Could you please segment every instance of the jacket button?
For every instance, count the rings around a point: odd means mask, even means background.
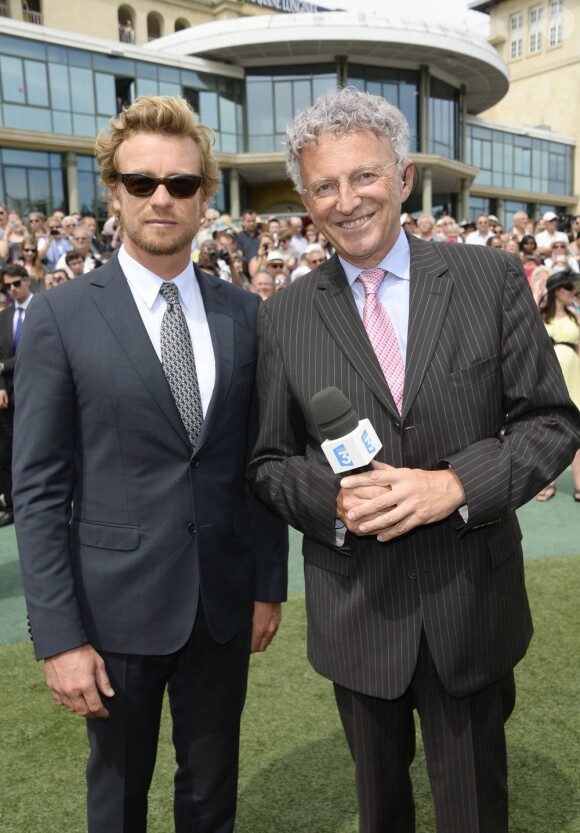
[[[196,533],[195,523],[194,522],[190,522],[187,526],[187,529],[190,534],[193,535]]]
[[[408,574],[409,578],[414,579],[418,578],[417,577],[417,571],[414,569],[410,569],[408,572]]]
[[[199,467],[199,461],[197,458],[193,458],[190,464],[192,468],[196,468]]]
[[[401,424],[397,422],[393,422],[395,423],[392,423],[393,428],[396,433],[400,433],[401,431]]]

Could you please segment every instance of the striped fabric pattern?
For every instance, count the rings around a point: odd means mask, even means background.
[[[556,359],[517,258],[488,248],[428,243],[410,237],[411,259],[410,319],[403,410],[399,415],[336,256],[265,303],[260,313],[258,379],[260,432],[248,476],[258,496],[304,534],[304,548],[308,622],[308,655],[318,672],[347,688],[384,699],[398,698],[407,689],[415,668],[422,628],[442,683],[450,694],[461,696],[478,691],[508,673],[524,654],[533,631],[525,587],[520,531],[514,511],[569,464],[580,443],[580,414],[568,398]],[[326,463],[310,408],[312,394],[332,384],[343,391],[360,417],[369,417],[384,446],[377,459],[393,465],[431,469],[452,464],[464,485],[469,513],[467,525],[457,513],[439,523],[417,529],[389,544],[348,534],[343,548],[336,545],[334,521],[339,482]]]

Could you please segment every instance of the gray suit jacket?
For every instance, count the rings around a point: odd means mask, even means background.
[[[97,649],[134,654],[166,654],[181,648],[192,630],[200,589],[210,633],[219,642],[225,642],[250,620],[254,600],[277,601],[285,598],[287,530],[254,498],[248,504],[244,476],[248,453],[255,436],[253,396],[256,355],[255,333],[259,299],[218,279],[197,272],[216,358],[216,386],[196,448],[192,449],[161,366],[116,258],[104,267],[33,299],[19,346],[16,373],[16,417],[14,459],[14,499],[17,536],[30,621],[37,657],[45,657],[89,641]]]
[[[410,315],[403,413],[399,416],[363,326],[337,256],[265,303],[259,322],[258,386],[260,409],[260,433],[249,472],[256,494],[304,533],[309,658],[320,673],[345,686],[377,697],[396,698],[407,689],[414,671],[422,628],[447,691],[459,696],[477,691],[508,672],[525,653],[532,631],[524,580],[520,530],[514,511],[569,464],[580,441],[580,415],[567,396],[559,366],[517,259],[484,247],[426,243],[410,237],[411,259]],[[369,417],[384,446],[377,459],[392,465],[428,469],[453,465],[465,487],[469,516],[466,525],[458,513],[436,524],[421,527],[390,543],[348,535],[345,547],[336,547],[334,516],[339,483],[321,454],[321,437],[311,416],[310,401],[314,393],[332,384],[343,391],[361,418]]]

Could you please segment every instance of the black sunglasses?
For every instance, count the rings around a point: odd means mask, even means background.
[[[136,173],[119,173],[117,177],[125,186],[128,193],[132,196],[142,198],[151,197],[159,185],[164,185],[171,196],[176,199],[185,199],[193,197],[202,185],[203,177],[195,174],[178,174],[167,177],[158,177],[147,174],[134,172]]]
[[[23,252],[32,253],[37,253],[37,249],[33,248],[23,248]]]
[[[568,283],[564,284],[561,284],[560,287],[561,288],[568,291],[575,291],[576,287],[573,283]]]
[[[5,283],[4,285],[6,289],[17,288],[19,288],[22,284],[22,279],[15,279],[9,283]]]

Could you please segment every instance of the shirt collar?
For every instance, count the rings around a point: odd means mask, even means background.
[[[394,245],[381,261],[377,264],[375,268],[382,268],[396,277],[406,280],[410,280],[410,250],[408,240],[402,228]],[[355,266],[344,259],[339,255],[339,259],[344,269],[349,285],[352,287],[358,276],[362,271],[360,267]]]
[[[157,275],[145,267],[128,254],[124,246],[120,247],[118,257],[119,263],[129,283],[142,299],[150,310],[159,296],[159,289],[164,281]],[[196,279],[192,261],[189,261],[183,272],[176,276],[172,281],[178,288],[181,302],[184,308],[188,309],[192,301],[194,286]]]
[[[21,309],[26,310],[31,301],[33,297],[33,296],[32,292],[23,303],[15,303],[15,310]]]

